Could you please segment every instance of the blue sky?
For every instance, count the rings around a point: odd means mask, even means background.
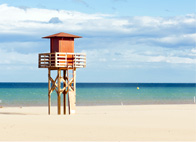
[[[82,36],[84,38],[75,40],[75,52],[83,52],[87,54],[87,68],[77,70],[77,82],[175,82],[179,83],[186,82],[196,82],[196,0],[110,0],[58,0],[54,1],[46,0],[36,0],[32,1],[22,0],[8,0],[0,2],[0,82],[47,82],[47,69],[39,69],[37,63],[38,53],[49,52],[49,40],[45,39],[41,39],[41,37],[60,32],[65,32]]]
[[[0,2],[2,4],[6,3],[10,5],[19,7],[24,8],[40,8],[51,9],[62,10],[62,9],[66,10],[77,11],[92,14],[97,13],[112,14],[116,14],[120,16],[171,16],[182,15],[190,13],[194,13],[196,4],[195,0],[147,0],[149,1],[143,0],[59,0],[55,1],[45,0],[32,0],[34,1],[28,0],[8,0],[4,1]]]

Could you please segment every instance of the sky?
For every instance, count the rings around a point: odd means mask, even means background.
[[[0,82],[47,82],[47,69],[42,69],[38,68],[38,53],[49,53],[49,40],[41,38],[42,37],[57,33],[62,32],[78,35],[84,37],[75,40],[75,53],[87,53],[87,68],[77,69],[77,82],[106,82],[155,83],[196,83],[196,0],[54,0],[56,1],[48,0],[0,0]]]

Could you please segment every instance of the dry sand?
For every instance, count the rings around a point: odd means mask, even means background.
[[[61,141],[73,141],[77,140],[84,141],[88,140],[89,141],[196,141],[196,105],[132,105],[128,106],[97,106],[89,107],[77,106],[77,114],[73,115],[60,116],[55,114],[57,113],[56,107],[52,107],[52,115],[47,115],[47,107],[10,107],[0,108],[0,140],[3,141],[24,141],[54,141],[52,140]]]

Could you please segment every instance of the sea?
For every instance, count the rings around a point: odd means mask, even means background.
[[[89,106],[110,105],[138,105],[161,104],[194,104],[196,95],[196,83],[77,83],[76,86],[77,87],[76,92],[76,106]],[[17,106],[21,107],[24,106],[47,106],[48,100],[48,83],[6,83],[0,82],[0,106],[4,106],[8,107]],[[51,95],[51,105],[55,106],[57,103],[57,95],[55,91]]]

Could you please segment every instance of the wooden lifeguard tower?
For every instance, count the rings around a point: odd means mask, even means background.
[[[63,94],[63,102],[64,114],[66,114],[66,102],[68,102],[68,108],[69,114],[73,114],[75,113],[76,101],[76,68],[82,68],[86,67],[86,54],[80,53],[74,53],[74,39],[76,38],[80,38],[82,37],[78,36],[61,32],[56,34],[44,37],[42,38],[50,38],[50,53],[43,53],[39,54],[39,68],[48,68],[48,114],[50,114],[51,100],[51,93],[55,90],[57,94],[57,106],[58,114],[61,114],[61,94]],[[51,71],[57,71],[57,76],[53,79],[51,75]],[[68,100],[65,99],[68,98]]]

